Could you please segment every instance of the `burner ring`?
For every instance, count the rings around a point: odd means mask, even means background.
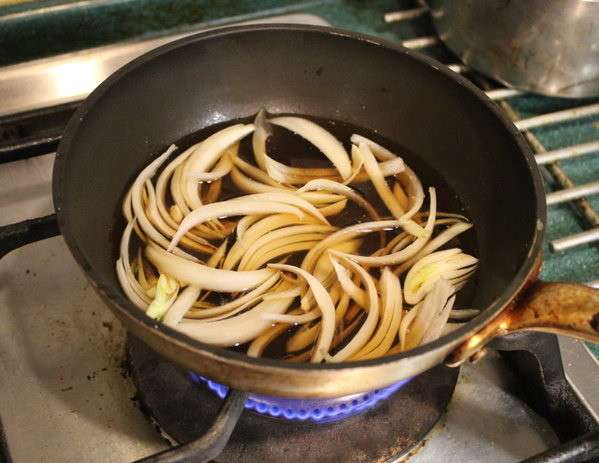
[[[293,399],[255,394],[250,395],[245,404],[245,408],[260,414],[279,419],[305,421],[311,421],[317,423],[328,423],[347,418],[365,411],[373,407],[380,401],[388,398],[411,380],[410,378],[378,390],[330,399]],[[225,398],[228,392],[228,387],[190,371],[189,374],[191,379],[198,384],[204,384],[221,399]]]

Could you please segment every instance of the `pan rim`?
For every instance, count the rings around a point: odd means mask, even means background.
[[[53,172],[53,199],[61,232],[73,256],[101,297],[126,316],[131,317],[144,328],[173,343],[192,351],[198,351],[216,361],[254,366],[270,372],[309,371],[332,371],[357,368],[371,368],[409,358],[414,358],[451,344],[458,344],[497,316],[522,288],[534,271],[536,258],[541,253],[543,232],[546,224],[546,209],[542,180],[530,147],[516,127],[484,93],[470,81],[433,59],[421,53],[383,39],[360,33],[328,27],[291,24],[261,24],[226,27],[203,32],[182,38],[157,48],[129,62],[106,79],[83,102],[69,121],[57,151]],[[68,155],[79,128],[88,112],[102,96],[126,74],[159,56],[194,42],[238,34],[273,30],[280,31],[307,32],[338,37],[388,49],[406,56],[443,75],[475,96],[494,116],[516,143],[526,163],[535,194],[536,229],[527,250],[527,255],[510,282],[499,296],[475,318],[453,332],[434,341],[406,352],[375,359],[349,362],[313,364],[309,363],[293,363],[273,359],[250,357],[245,354],[198,341],[148,317],[123,296],[105,285],[79,248],[75,238],[71,235],[63,196],[64,174]]]

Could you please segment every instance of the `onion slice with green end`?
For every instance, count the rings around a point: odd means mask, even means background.
[[[207,266],[172,254],[162,249],[153,243],[149,243],[145,250],[145,256],[161,273],[169,275],[179,281],[186,284],[209,290],[223,292],[238,292],[254,288],[266,280],[274,271],[266,269],[245,272],[216,269]]]
[[[340,141],[329,132],[315,123],[303,118],[288,116],[274,118],[270,120],[271,123],[285,128],[299,135],[317,147],[333,164],[340,174],[343,180],[348,179],[352,174],[352,166],[348,155]]]
[[[205,172],[217,162],[220,157],[229,147],[243,138],[254,130],[254,124],[235,124],[219,131],[202,141],[189,157],[185,163],[182,175],[182,179],[184,187],[182,191],[185,200],[188,206],[193,209],[200,207],[202,203],[199,195],[197,177]]]
[[[353,270],[360,275],[361,280],[366,286],[369,299],[368,308],[368,314],[363,324],[353,338],[338,352],[326,361],[333,362],[338,362],[348,359],[362,348],[368,341],[371,337],[375,329],[379,319],[379,308],[377,290],[374,282],[371,276],[361,266],[346,258],[342,257],[345,263]]]
[[[160,320],[168,310],[176,299],[180,287],[178,282],[173,278],[165,274],[161,274],[158,280],[156,287],[155,295],[152,301],[146,310],[146,313],[149,317]]]
[[[280,264],[269,264],[270,268],[293,273],[299,276],[305,280],[309,286],[314,296],[321,313],[321,328],[318,341],[312,355],[311,362],[316,363],[321,361],[329,352],[335,331],[335,308],[332,300],[329,294],[319,281],[309,273],[296,266]]]
[[[407,303],[411,304],[415,304],[422,300],[425,296],[433,287],[438,279],[443,279],[452,282],[453,279],[462,277],[471,273],[473,266],[477,264],[478,259],[463,253],[460,249],[456,248],[439,251],[430,254],[422,258],[414,264],[407,274],[404,285],[404,296]]]

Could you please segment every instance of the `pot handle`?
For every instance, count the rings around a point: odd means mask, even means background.
[[[483,348],[494,338],[518,331],[525,330],[531,330],[565,335],[599,343],[599,290],[582,285],[565,283],[555,283],[536,281],[522,291],[498,316],[472,336],[464,343],[454,350],[446,360],[446,364],[450,366],[458,366],[469,359],[476,360],[481,353]]]

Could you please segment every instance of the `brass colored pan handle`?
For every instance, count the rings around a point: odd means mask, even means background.
[[[468,359],[473,358],[493,339],[519,330],[532,330],[560,334],[583,339],[599,343],[599,290],[582,285],[562,283],[549,283],[536,281],[527,288],[502,312],[493,320],[453,352],[445,362],[450,366],[458,366]]]

